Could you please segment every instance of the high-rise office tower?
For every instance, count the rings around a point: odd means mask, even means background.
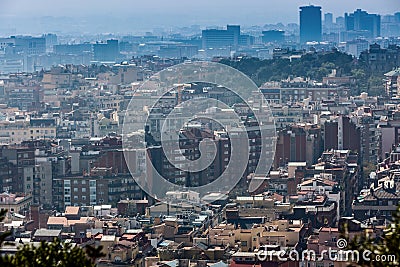
[[[395,19],[395,22],[399,23],[400,21],[400,12],[396,12],[394,15]]]
[[[238,25],[227,25],[227,29],[225,30],[211,29],[203,30],[202,32],[203,46],[204,49],[211,48],[231,47],[234,48],[238,46],[240,42],[241,35],[240,34],[240,26]]]
[[[311,41],[315,41],[319,42],[322,38],[322,31],[321,10],[321,6],[316,6],[311,5],[307,6],[300,7],[300,42],[305,43]]]
[[[93,45],[94,60],[99,61],[107,61],[114,62],[118,59],[119,55],[119,44],[118,40],[107,40],[107,42],[105,43],[97,43]]]
[[[357,36],[362,35],[368,38],[375,38],[380,36],[381,19],[380,15],[374,14],[370,14],[358,8],[356,11],[350,14],[345,13],[345,21],[346,31],[351,32],[356,32]]]
[[[267,31],[262,31],[263,36],[262,37],[262,41],[263,43],[274,42],[280,43],[284,42],[285,38],[284,34],[285,32],[281,30],[269,30]]]
[[[333,14],[331,13],[325,13],[324,16],[324,33],[330,33],[333,27]]]

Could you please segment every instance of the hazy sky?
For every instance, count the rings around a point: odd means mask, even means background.
[[[93,30],[104,31],[126,31],[140,29],[151,29],[157,27],[188,26],[198,24],[202,26],[213,25],[224,25],[228,23],[236,23],[247,26],[281,22],[285,23],[292,22],[298,22],[298,14],[299,6],[311,4],[322,6],[322,13],[333,12],[334,17],[342,15],[346,12],[352,12],[358,7],[371,13],[390,14],[400,11],[400,0],[316,0],[312,1],[296,0],[177,0],[110,0],[106,1],[98,0],[0,0],[0,31],[12,29],[19,33],[26,31],[59,30],[73,29],[87,31]],[[48,18],[50,16],[62,19]]]

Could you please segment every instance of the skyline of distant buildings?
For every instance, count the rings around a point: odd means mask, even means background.
[[[108,34],[99,35],[81,34],[77,36],[52,33],[44,33],[40,36],[16,35],[0,38],[0,73],[23,72],[36,71],[60,64],[96,64],[121,62],[146,55],[153,55],[163,58],[210,60],[214,57],[248,56],[263,59],[275,58],[276,49],[303,51],[326,51],[334,48],[357,57],[372,44],[377,43],[383,48],[400,44],[400,12],[384,16],[369,13],[361,9],[357,9],[353,12],[334,18],[332,13],[322,14],[321,6],[299,6],[299,24],[291,23],[285,25],[281,23],[261,26],[246,27],[238,24],[229,24],[224,28],[217,26],[203,28],[199,26],[184,27],[179,30],[171,30],[167,32],[162,29],[156,29],[143,35]]]
[[[244,9],[238,7],[239,0],[232,5],[223,0],[211,4],[207,10],[206,1],[192,3],[182,12],[182,6],[174,2],[154,4],[150,9],[143,9],[143,5],[149,5],[145,2],[129,3],[110,6],[109,10],[113,10],[113,13],[104,12],[94,5],[89,8],[83,8],[83,4],[74,4],[72,0],[61,4],[70,7],[65,10],[61,9],[56,9],[51,5],[39,10],[33,6],[28,14],[23,6],[13,5],[6,5],[0,12],[0,32],[4,32],[6,36],[17,34],[39,34],[43,32],[53,32],[57,34],[70,34],[75,35],[80,33],[89,34],[113,33],[141,35],[154,30],[158,31],[173,32],[181,29],[185,31],[193,25],[204,27],[216,25],[239,24],[246,28],[250,28],[255,25],[276,24],[281,22],[285,24],[298,23],[298,7],[309,3],[322,6],[322,14],[329,12],[335,17],[340,16],[344,17],[344,13],[353,11],[360,7],[370,13],[377,13],[383,16],[400,10],[398,4],[390,0],[382,4],[374,3],[370,0],[364,1],[358,5],[353,2],[345,2],[341,4],[321,1],[307,2],[300,0],[287,2],[283,1],[268,2],[256,0],[243,4]],[[135,7],[124,9],[124,6]],[[193,6],[199,6],[193,10]],[[148,17],[148,13],[153,15]]]
[[[39,37],[31,36],[13,36],[0,39],[0,73],[34,71],[60,64],[83,64],[120,62],[145,55],[154,55],[163,58],[182,58],[207,60],[213,57],[248,56],[264,59],[273,58],[277,48],[301,51],[313,49],[317,51],[329,50],[333,47],[357,57],[371,44],[376,43],[385,48],[391,45],[399,44],[400,40],[395,33],[400,30],[392,26],[400,25],[400,16],[393,15],[393,19],[387,23],[382,19],[380,28],[376,24],[376,20],[369,20],[368,16],[376,17],[376,15],[358,11],[348,15],[348,29],[354,24],[354,14],[363,13],[372,24],[364,23],[365,31],[359,27],[355,30],[346,30],[346,19],[337,18],[335,23],[331,24],[330,15],[327,15],[327,23],[322,23],[322,42],[313,41],[300,44],[300,35],[299,28],[294,25],[267,27],[249,32],[242,29],[241,25],[227,25],[226,29],[216,28],[205,29],[199,35],[187,36],[177,33],[166,36],[154,35],[150,33],[144,36],[122,35],[104,35],[93,38],[93,36],[82,36],[79,42],[73,38],[52,33],[43,34]],[[379,31],[382,27],[382,34],[391,29],[390,37],[374,37]],[[368,31],[365,25],[371,25]],[[362,22],[363,18],[357,20]]]
[[[155,26],[145,29],[136,28],[134,23],[129,31],[118,30],[112,31],[104,29],[99,31],[83,30],[73,30],[77,25],[70,25],[67,31],[64,30],[61,21],[69,20],[70,22],[74,22],[78,18],[66,17],[60,17],[54,16],[44,17],[40,19],[42,25],[52,25],[51,29],[44,29],[39,31],[19,30],[14,26],[12,26],[12,20],[10,17],[9,21],[5,21],[4,25],[0,29],[0,37],[6,37],[12,35],[26,35],[30,32],[34,35],[40,34],[43,32],[53,32],[59,35],[75,35],[78,33],[82,33],[85,35],[90,35],[90,33],[100,34],[109,34],[113,32],[118,32],[118,34],[147,35],[145,34],[151,33],[155,35],[173,34],[177,32],[181,32],[186,35],[190,35],[194,32],[198,33],[203,29],[208,29],[220,27],[219,25],[230,24],[242,25],[242,28],[247,31],[260,26],[266,28],[272,25],[281,26],[286,26],[290,27],[296,23],[298,27],[300,23],[300,16],[297,15],[296,21],[285,21],[284,17],[275,23],[267,22],[268,18],[267,16],[264,23],[239,23],[232,19],[227,19],[225,23],[217,23],[212,20],[189,23],[176,23],[173,27],[165,25]],[[329,33],[329,28],[335,24],[337,24],[344,27],[344,21],[346,14],[350,17],[355,14],[358,17],[362,17],[366,14],[370,14],[380,16],[383,24],[390,24],[399,19],[400,15],[400,9],[395,9],[391,12],[386,14],[374,12],[370,12],[359,8],[355,9],[353,13],[349,10],[340,14],[335,15],[329,10],[325,11],[323,6],[320,6],[321,11],[321,15],[323,15],[324,31]],[[89,16],[88,16],[86,21],[81,22],[85,28],[90,29],[90,21],[94,24],[99,24],[96,20]],[[125,25],[120,25],[119,29],[124,29]],[[384,25],[389,27],[392,31],[393,25]],[[308,6],[314,6],[312,3]],[[298,7],[307,7],[306,5]],[[21,17],[21,22],[24,20]]]

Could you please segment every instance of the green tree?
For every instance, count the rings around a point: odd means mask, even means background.
[[[367,80],[368,78],[364,70],[362,69],[353,69],[351,72],[352,76],[353,75],[356,80],[356,88],[354,88],[353,94],[358,94],[362,91],[368,91],[368,87]]]
[[[379,76],[370,76],[368,80],[368,93],[372,96],[382,96],[386,94],[385,89],[383,78]]]
[[[371,162],[367,162],[363,164],[363,180],[366,181],[369,177],[370,173],[376,171],[376,166]]]
[[[304,54],[301,58],[290,60],[287,58],[277,58],[262,60],[257,58],[245,57],[239,60],[222,59],[220,63],[225,64],[237,69],[250,77],[257,85],[261,85],[266,82],[271,81],[279,81],[288,78],[289,76],[296,77],[309,77],[309,78],[321,81],[323,77],[331,73],[334,68],[336,71],[337,75],[342,76],[352,75],[352,70],[356,68],[364,72],[364,67],[357,64],[353,57],[344,53],[336,51],[336,52],[319,53],[315,54],[310,53]]]
[[[366,233],[360,236],[355,237],[349,244],[349,245],[345,250],[349,250],[353,249],[359,251],[360,259],[358,263],[351,263],[350,266],[371,266],[375,267],[392,266],[399,266],[400,264],[400,206],[393,215],[392,222],[385,230],[383,234],[382,238],[372,238]],[[366,258],[362,256],[365,251],[369,251],[371,254],[368,253]],[[344,237],[348,237],[347,233],[344,233]]]

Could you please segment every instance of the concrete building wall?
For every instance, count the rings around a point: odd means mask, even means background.
[[[382,151],[381,156],[383,159],[386,158],[386,153],[390,153],[391,149],[392,151],[392,146],[396,144],[395,135],[395,128],[393,127],[382,127],[381,129],[381,133]]]

